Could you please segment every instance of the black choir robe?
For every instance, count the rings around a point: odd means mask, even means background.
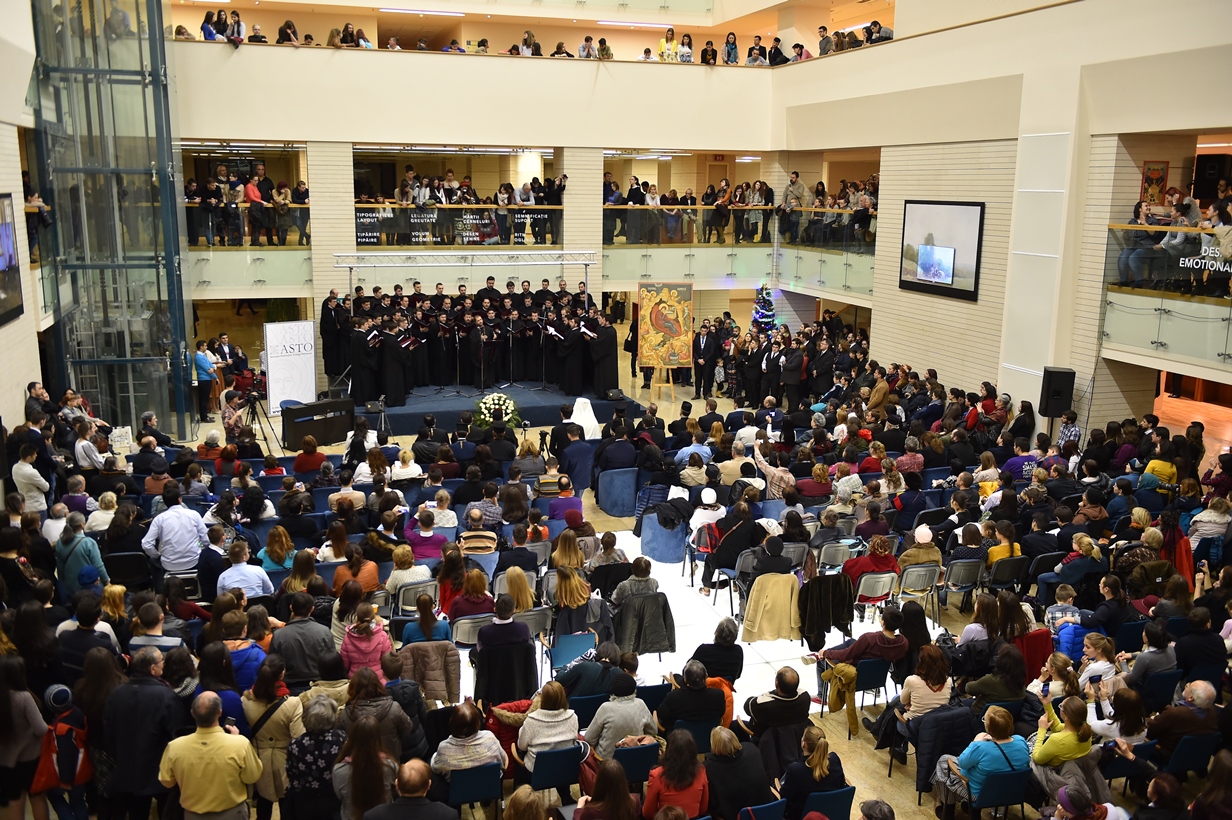
[[[581,331],[575,328],[565,333],[565,341],[561,344],[562,360],[562,378],[561,387],[568,396],[578,396],[582,394],[585,385],[586,367],[588,360],[588,350]]]
[[[380,350],[369,345],[368,336],[365,331],[356,329],[351,332],[350,343],[352,364],[351,371],[350,395],[357,405],[380,398],[379,375]]]
[[[380,348],[379,349],[386,407],[396,407],[405,406],[408,389],[406,385],[405,376],[406,352],[399,343],[398,337],[388,332],[382,332]]]
[[[590,354],[594,364],[593,373],[593,385],[595,394],[601,399],[605,397],[608,390],[619,388],[619,376],[616,329],[609,325],[604,327],[597,327],[596,337],[589,342]]]

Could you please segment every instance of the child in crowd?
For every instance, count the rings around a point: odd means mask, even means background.
[[[1056,590],[1055,595],[1056,603],[1047,608],[1045,614],[1045,623],[1055,636],[1058,631],[1061,619],[1070,617],[1079,618],[1079,610],[1073,603],[1076,596],[1076,592],[1073,587],[1067,584],[1061,584]]]
[[[630,651],[622,654],[619,661],[619,669],[633,677],[638,686],[643,686],[647,684],[638,673],[639,663],[639,657],[637,653]]]
[[[265,456],[263,469],[261,473],[262,476],[281,476],[285,475],[285,470],[279,464],[276,457],[271,454]]]
[[[528,524],[527,529],[527,542],[532,543],[546,541],[550,540],[547,527],[543,522],[544,513],[538,508],[532,507],[528,510],[527,517]]]

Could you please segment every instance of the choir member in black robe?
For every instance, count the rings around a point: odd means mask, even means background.
[[[544,334],[539,309],[533,308],[530,313],[530,318],[523,323],[524,337],[524,377],[527,382],[543,381],[544,359]]]
[[[591,339],[589,343],[591,357],[594,363],[593,374],[593,384],[595,393],[600,399],[604,399],[608,390],[616,389],[619,385],[617,338],[616,330],[611,324],[606,314],[600,314],[595,338]]]
[[[502,332],[502,324],[494,309],[488,309],[482,320],[484,339],[483,379],[485,388],[508,381],[509,361],[508,337]]]
[[[398,338],[392,331],[392,323],[387,322],[380,335],[380,345],[379,349],[386,407],[405,407],[407,391],[404,367],[407,358]]]
[[[520,382],[525,378],[525,350],[527,345],[525,324],[517,310],[513,308],[503,324],[505,335],[507,350],[503,355],[510,361],[510,368],[509,377],[511,381]]]
[[[469,354],[465,361],[471,366],[469,376],[473,379],[473,383],[476,388],[481,390],[486,387],[485,381],[491,377],[483,367],[487,334],[486,329],[482,323],[468,321],[466,343]]]
[[[568,320],[569,329],[561,346],[563,354],[562,371],[562,389],[568,396],[578,396],[582,394],[585,381],[585,370],[589,359],[588,350],[576,318]]]
[[[408,326],[408,331],[411,341],[408,347],[411,365],[411,384],[415,387],[421,387],[431,383],[438,384],[442,383],[431,377],[430,347],[428,343],[431,335],[435,336],[435,331],[425,318],[422,309],[416,309],[413,317]],[[443,345],[440,346],[440,354],[443,359]]]
[[[550,299],[554,299],[555,295],[551,289],[549,280],[545,279],[541,281],[541,288],[533,294],[534,303],[541,307]]]
[[[379,334],[371,335],[371,320],[359,319],[355,330],[353,330],[350,337],[352,358],[350,395],[357,405],[380,398],[380,387],[378,381],[380,356],[379,345]]]
[[[337,297],[332,291],[322,307],[320,319],[320,333],[322,341],[322,347],[324,370],[327,375],[336,377],[341,375],[345,369],[343,362],[342,347],[344,335],[344,326],[341,321],[342,317],[338,309]]]

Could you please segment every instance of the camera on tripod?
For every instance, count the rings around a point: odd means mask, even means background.
[[[259,391],[254,389],[247,392],[244,397],[245,404],[254,405],[258,403],[263,399]]]

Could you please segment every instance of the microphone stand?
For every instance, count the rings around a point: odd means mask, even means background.
[[[469,393],[462,390],[460,383],[460,337],[458,328],[456,326],[452,328],[455,344],[455,380],[452,391],[448,386],[442,386],[437,392],[442,393],[446,396],[473,397],[477,393]]]

